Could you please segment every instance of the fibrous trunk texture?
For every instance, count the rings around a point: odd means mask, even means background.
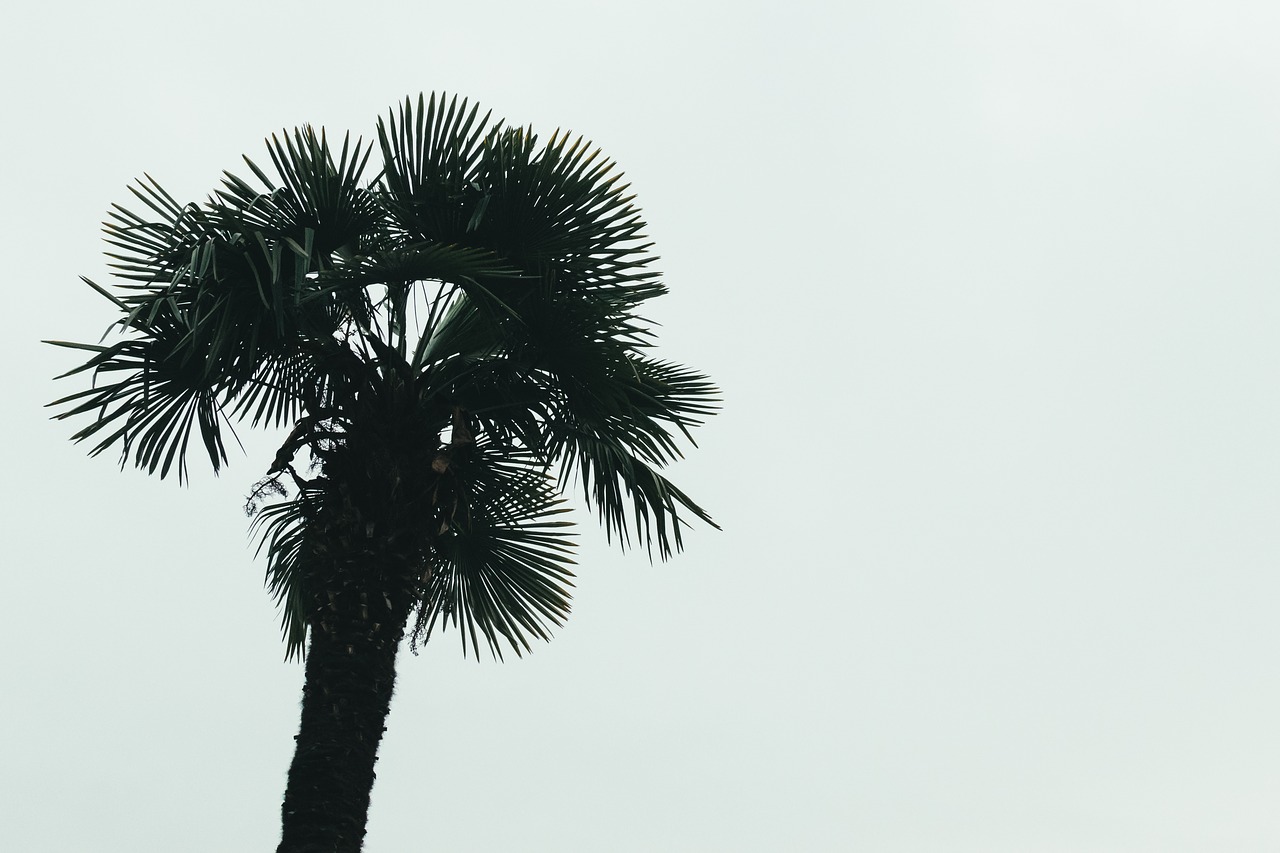
[[[282,808],[282,839],[276,853],[359,853],[364,837],[377,752],[393,692],[397,651],[421,587],[426,556],[430,548],[439,475],[430,468],[437,444],[422,441],[423,429],[413,421],[380,412],[362,421],[368,428],[348,428],[341,442],[323,451],[317,498],[311,501],[300,563],[310,631],[300,729]]]
[[[277,853],[357,853],[361,848],[365,832],[376,758],[394,687],[396,651],[404,630],[388,630],[384,638],[345,636],[342,631],[314,632],[309,646],[299,734],[282,809],[282,839]]]

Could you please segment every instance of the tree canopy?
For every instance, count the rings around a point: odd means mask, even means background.
[[[465,647],[522,652],[568,614],[573,542],[561,494],[576,483],[613,540],[671,556],[691,518],[712,524],[710,516],[660,472],[680,455],[679,441],[717,408],[717,390],[702,373],[652,356],[653,330],[637,310],[664,291],[633,195],[612,162],[583,138],[557,132],[543,143],[529,128],[507,126],[464,100],[434,96],[407,100],[378,123],[376,146],[344,136],[339,146],[309,125],[268,139],[269,168],[245,158],[247,177],[229,174],[203,203],[181,203],[148,176],[129,188],[141,208],[114,206],[105,228],[115,283],[109,288],[84,279],[119,312],[101,343],[51,342],[90,354],[70,375],[89,373],[92,386],[56,400],[57,418],[91,418],[73,437],[150,473],[186,480],[192,450],[220,471],[236,424],[279,429],[288,436],[249,501],[268,564],[268,584],[280,603],[289,655],[302,652],[312,622],[302,556],[323,503],[379,471],[377,490],[413,494],[414,517],[368,533],[393,543],[415,525],[425,531],[428,546],[410,545],[421,565],[414,636],[425,638],[438,624],[457,623]]]

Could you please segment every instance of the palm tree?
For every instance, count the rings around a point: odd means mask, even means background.
[[[358,851],[362,845],[376,757],[395,678],[396,653],[407,632],[416,643],[451,623],[460,630],[464,653],[526,651],[569,613],[572,541],[561,493],[579,483],[612,540],[642,544],[665,559],[681,547],[682,527],[710,516],[658,472],[679,455],[677,439],[715,409],[717,391],[702,374],[649,355],[653,334],[636,308],[663,293],[638,212],[612,164],[586,141],[556,133],[541,147],[530,130],[495,124],[467,101],[410,99],[377,124],[381,168],[371,181],[363,178],[373,148],[345,137],[336,156],[324,133],[305,127],[268,141],[275,178],[246,158],[257,185],[230,174],[203,204],[180,204],[149,176],[130,189],[147,210],[142,215],[116,205],[105,228],[117,285],[112,291],[85,280],[119,310],[111,344],[52,342],[91,353],[71,374],[92,373],[92,387],[56,401],[60,418],[93,416],[74,436],[150,472],[187,479],[187,454],[196,435],[215,471],[228,461],[223,438],[237,421],[289,432],[247,505],[267,558],[267,584],[281,607],[287,655],[306,659],[301,724],[284,797],[281,851]]]

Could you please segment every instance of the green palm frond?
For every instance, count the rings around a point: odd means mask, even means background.
[[[650,460],[663,465],[683,456],[661,424],[669,424],[678,429],[691,444],[695,444],[691,430],[719,411],[719,390],[705,374],[672,362],[639,356],[630,358],[630,372],[620,374],[624,379],[631,413],[627,420],[638,429],[651,433],[662,446],[661,452],[649,456]],[[656,435],[660,430],[666,438],[660,438]]]
[[[211,206],[233,222],[277,240],[292,241],[300,249],[306,231],[312,231],[312,245],[300,253],[322,261],[339,252],[355,253],[376,233],[382,217],[382,210],[362,179],[372,149],[345,136],[336,163],[324,132],[305,126],[289,134],[273,135],[267,146],[280,186],[249,158],[243,159],[265,189],[256,188],[232,173],[224,173],[224,185]]]
[[[210,376],[200,361],[192,357],[189,345],[193,337],[191,317],[170,302],[150,317],[133,321],[147,330],[147,337],[122,341],[108,347],[52,342],[62,346],[95,351],[95,355],[70,373],[93,371],[95,386],[62,398],[48,405],[65,408],[57,416],[58,420],[92,414],[96,418],[72,436],[74,442],[97,438],[90,455],[96,455],[114,445],[121,445],[121,465],[132,462],[149,473],[159,472],[162,479],[176,468],[180,481],[187,478],[186,451],[192,434],[198,431],[215,472],[228,460],[220,431],[225,419],[222,410],[223,387],[216,376]]]
[[[430,101],[406,102],[396,115],[379,124],[379,138],[385,157],[384,187],[396,210],[399,224],[411,238],[492,249],[554,290],[589,289],[623,306],[633,306],[666,291],[652,265],[651,245],[643,236],[644,223],[616,166],[586,140],[557,132],[542,148],[532,130],[488,125],[488,114],[477,120],[478,108],[432,97]]]
[[[561,462],[561,484],[578,476],[587,502],[595,507],[611,540],[615,535],[623,546],[630,543],[633,532],[647,548],[656,543],[659,556],[664,560],[683,547],[682,532],[689,514],[716,528],[711,516],[657,471],[681,455],[670,428],[685,433],[705,415],[714,411],[715,390],[699,373],[664,367],[666,375],[681,384],[662,384],[640,373],[640,369],[653,369],[653,363],[633,363],[636,373],[619,372],[594,386],[569,395],[563,414],[547,424],[548,455]]]
[[[476,239],[501,243],[531,271],[542,274],[553,291],[589,290],[622,305],[633,305],[666,292],[651,265],[650,244],[643,236],[644,223],[615,165],[583,138],[556,133],[540,150],[531,131],[511,129],[490,136],[478,168],[477,183],[487,188],[491,198],[482,221],[475,227]]]
[[[307,400],[321,400],[326,398],[330,378],[323,366],[323,359],[306,352],[264,353],[253,376],[244,384],[230,415],[238,420],[247,420],[252,424],[281,428],[296,422],[305,414]]]
[[[488,134],[489,112],[480,117],[478,105],[469,107],[468,100],[438,98],[433,94],[429,100],[420,95],[415,104],[407,98],[397,114],[378,121],[378,136],[384,159],[383,185],[395,212],[398,226],[417,240],[448,243],[462,242],[476,218],[484,215],[485,194],[475,183],[475,165],[482,153],[482,145]]]
[[[555,437],[556,447],[563,462],[560,483],[566,485],[575,478],[580,481],[585,498],[596,510],[609,538],[617,538],[622,545],[629,545],[633,535],[649,548],[656,544],[660,558],[665,559],[683,548],[682,528],[688,526],[687,516],[691,515],[719,529],[709,514],[615,437],[599,433],[561,429]]]
[[[507,344],[501,339],[502,321],[507,316],[483,305],[483,296],[480,303],[459,290],[446,294],[440,310],[421,339],[414,358],[414,367],[423,371],[433,369],[437,363],[462,358],[470,361],[491,357]]]
[[[712,524],[708,515],[656,471],[682,456],[677,438],[692,440],[691,429],[718,410],[718,389],[702,374],[678,365],[645,357],[647,331],[625,315],[619,315],[610,307],[585,297],[566,295],[543,302],[536,312],[527,312],[524,327],[535,341],[528,345],[538,353],[538,371],[548,393],[541,427],[548,459],[561,463],[564,477],[576,471],[588,501],[599,511],[608,535],[626,545],[634,532],[645,545],[656,543],[663,559],[682,546],[681,529],[688,514]]]
[[[152,285],[174,285],[184,277],[191,254],[213,230],[196,205],[181,205],[148,174],[128,190],[159,218],[140,215],[115,203],[104,224],[105,240],[116,251],[107,251],[116,277]],[[155,288],[140,288],[150,293]]]
[[[281,612],[281,627],[286,646],[286,660],[303,657],[308,626],[307,622],[306,591],[300,564],[300,557],[305,538],[305,521],[307,496],[304,492],[293,499],[277,503],[257,511],[250,528],[250,533],[258,538],[256,555],[260,555],[265,547],[267,555],[266,585]]]
[[[573,542],[567,529],[572,524],[558,518],[569,510],[563,506],[553,482],[540,470],[512,462],[511,455],[482,455],[458,467],[465,494],[462,511],[449,520],[439,536],[413,635],[414,643],[426,642],[437,625],[457,624],[464,648],[479,652],[481,637],[493,655],[501,659],[504,644],[519,654],[531,650],[530,638],[549,640],[551,627],[561,625],[569,613]]]

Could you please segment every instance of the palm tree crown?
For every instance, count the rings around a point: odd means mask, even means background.
[[[680,454],[676,441],[715,409],[717,391],[703,374],[649,355],[653,334],[636,309],[663,292],[640,216],[615,167],[585,140],[556,133],[543,145],[529,129],[507,127],[466,102],[433,97],[407,101],[378,124],[376,149],[346,137],[337,151],[322,132],[305,127],[268,141],[274,176],[245,158],[255,183],[231,174],[203,204],[181,204],[149,177],[130,188],[144,212],[115,207],[105,228],[118,285],[111,291],[85,279],[120,311],[112,344],[57,343],[92,353],[73,373],[92,372],[94,386],[58,400],[59,418],[94,416],[75,436],[151,472],[186,479],[188,451],[196,437],[216,472],[227,460],[225,438],[236,421],[290,431],[250,502],[268,559],[268,583],[281,605],[289,655],[300,654],[353,574],[378,574],[382,588],[359,580],[360,606],[400,625],[416,611],[414,637],[425,638],[436,625],[458,624],[465,648],[521,651],[568,614],[572,543],[560,496],[577,481],[613,540],[639,542],[665,558],[678,548],[690,516],[711,523],[708,514],[658,472]],[[364,178],[375,149],[383,160],[373,179]]]

